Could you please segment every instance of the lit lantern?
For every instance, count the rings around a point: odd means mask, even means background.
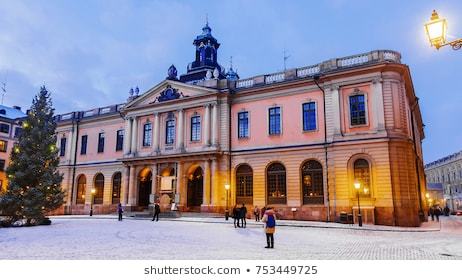
[[[425,25],[426,32],[431,45],[432,46],[436,47],[436,49],[438,49],[442,46],[446,44],[447,23],[446,19],[442,18],[440,19],[436,11],[434,10],[433,9],[432,15],[429,22],[428,21]]]

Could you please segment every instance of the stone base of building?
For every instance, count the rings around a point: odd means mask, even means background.
[[[331,208],[329,214],[326,206],[313,206],[291,207],[290,206],[272,206],[277,214],[278,219],[287,220],[317,221],[326,222],[340,222],[340,215],[343,211],[348,214],[353,214],[354,219],[354,223],[357,223],[357,216],[358,212],[356,207],[343,207]],[[413,227],[419,227],[421,223],[418,213],[414,213],[410,211],[406,214],[406,209],[402,209],[394,215],[394,210],[390,207],[371,207],[365,206],[360,209],[364,224],[371,224],[392,226]],[[81,205],[63,206],[47,214],[49,215],[90,215],[91,205]],[[178,205],[178,212],[216,213],[225,214],[226,206],[217,206],[203,205],[199,207],[189,207]],[[93,215],[108,214],[114,214],[117,210],[117,205],[93,205]],[[130,206],[124,206],[125,212],[145,211],[152,210],[148,207]],[[252,205],[247,205],[247,218],[252,219],[254,218]],[[167,212],[171,211],[170,206],[164,206],[161,212]],[[230,206],[229,210],[230,216],[232,213],[232,209]]]

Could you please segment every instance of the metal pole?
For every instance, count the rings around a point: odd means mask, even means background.
[[[360,201],[359,190],[357,191],[358,205],[358,223],[361,228],[362,226],[362,218],[360,206]]]
[[[91,205],[90,216],[94,215],[93,214],[93,209],[94,199],[94,195],[92,192],[91,197]]]
[[[225,216],[225,220],[228,220],[229,218],[229,210],[228,203],[229,191],[230,190],[226,189],[226,203]]]

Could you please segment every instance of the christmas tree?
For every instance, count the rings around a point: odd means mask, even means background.
[[[56,123],[53,117],[54,111],[49,93],[43,85],[38,95],[34,99],[26,120],[22,123],[23,130],[19,137],[18,142],[13,149],[10,158],[10,163],[6,171],[8,178],[8,186],[7,190],[0,198],[0,209],[3,215],[7,217],[6,223],[12,223],[25,220],[27,225],[40,224],[44,220],[46,213],[60,207],[64,202],[64,194],[61,188],[62,175],[57,170],[59,162],[58,150],[56,146]]]

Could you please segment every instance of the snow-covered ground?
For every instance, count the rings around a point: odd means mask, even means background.
[[[350,229],[291,227],[278,227],[275,236],[275,249],[265,249],[266,242],[262,226],[250,225],[245,229],[234,228],[231,221],[229,224],[171,221],[152,222],[148,220],[126,219],[120,223],[116,219],[60,218],[53,220],[53,224],[49,226],[14,228],[0,228],[0,259],[462,259],[462,221],[452,218],[443,220],[441,231],[421,232],[395,232],[361,231]]]

